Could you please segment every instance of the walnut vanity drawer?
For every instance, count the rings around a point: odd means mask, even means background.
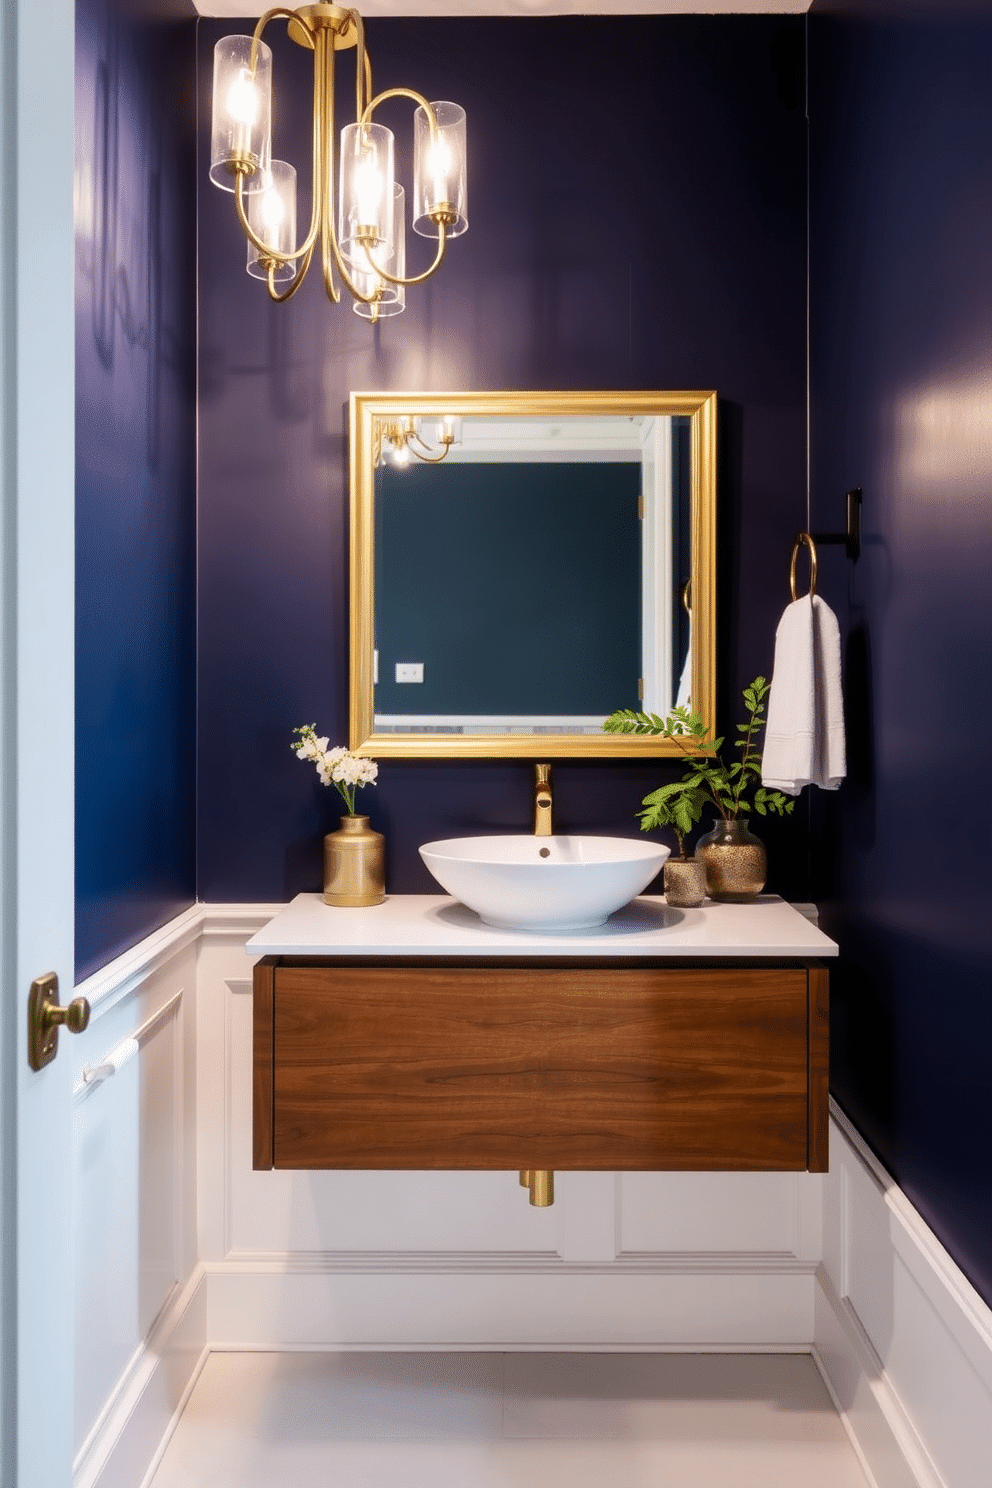
[[[304,963],[268,957],[256,965],[254,992],[254,1167],[259,1168],[397,1169],[826,1170],[828,971],[821,966],[514,966]]]

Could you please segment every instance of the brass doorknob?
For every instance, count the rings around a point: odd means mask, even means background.
[[[88,1027],[90,1016],[90,1005],[84,996],[75,997],[65,1008],[60,1005],[58,977],[56,973],[48,973],[32,981],[29,1002],[28,1054],[30,1067],[38,1072],[54,1059],[58,1045],[58,1029],[64,1025],[70,1033],[80,1033]]]
[[[88,1026],[90,1015],[90,1006],[86,998],[80,996],[73,999],[65,1008],[49,1003],[45,1006],[43,1017],[47,1029],[56,1028],[61,1025],[65,1025],[69,1032],[76,1033],[84,1031]]]

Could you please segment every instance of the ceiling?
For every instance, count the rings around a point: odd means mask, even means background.
[[[616,15],[633,14],[720,13],[806,13],[812,0],[358,0],[357,7],[363,16],[509,16],[584,14]],[[254,5],[248,0],[194,0],[197,11],[204,16],[257,18],[265,7],[265,0]]]

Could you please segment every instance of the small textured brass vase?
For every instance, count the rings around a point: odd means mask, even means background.
[[[705,861],[697,858],[676,856],[666,859],[663,869],[663,883],[667,904],[674,907],[698,907],[707,895],[707,877]]]
[[[749,830],[748,818],[740,817],[728,820],[719,819],[713,830],[697,840],[695,854],[705,862],[708,895],[714,900],[725,902],[746,902],[757,896],[764,886],[767,875],[767,859],[764,844]]]
[[[323,846],[323,897],[326,904],[338,907],[363,907],[379,904],[385,900],[385,841],[383,835],[370,829],[368,816],[342,816],[339,830],[325,835]]]

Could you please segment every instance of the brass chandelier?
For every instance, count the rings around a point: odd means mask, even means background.
[[[425,463],[437,464],[444,460],[453,446],[461,443],[461,417],[444,414],[436,420],[427,421],[421,416],[406,416],[392,420],[376,420],[374,427],[374,461],[376,465],[385,464],[387,449],[395,466],[409,465],[411,456]]]
[[[329,300],[339,302],[342,284],[353,298],[356,313],[372,322],[404,310],[406,286],[425,281],[441,264],[448,240],[467,230],[465,110],[452,102],[433,102],[405,87],[390,88],[375,96],[362,19],[357,11],[324,2],[295,9],[274,7],[260,17],[252,35],[225,36],[215,45],[210,180],[234,195],[238,220],[248,243],[248,273],[265,281],[271,299],[282,303],[296,293],[319,246],[322,275]],[[286,18],[289,39],[313,52],[312,210],[307,236],[296,245],[296,171],[292,165],[271,156],[272,52],[261,37],[270,20]],[[405,277],[405,191],[394,179],[392,132],[371,118],[382,101],[399,95],[415,102],[412,225],[414,232],[437,241],[433,262],[424,272]],[[356,120],[342,128],[335,222],[334,88],[336,52],[356,48]]]

